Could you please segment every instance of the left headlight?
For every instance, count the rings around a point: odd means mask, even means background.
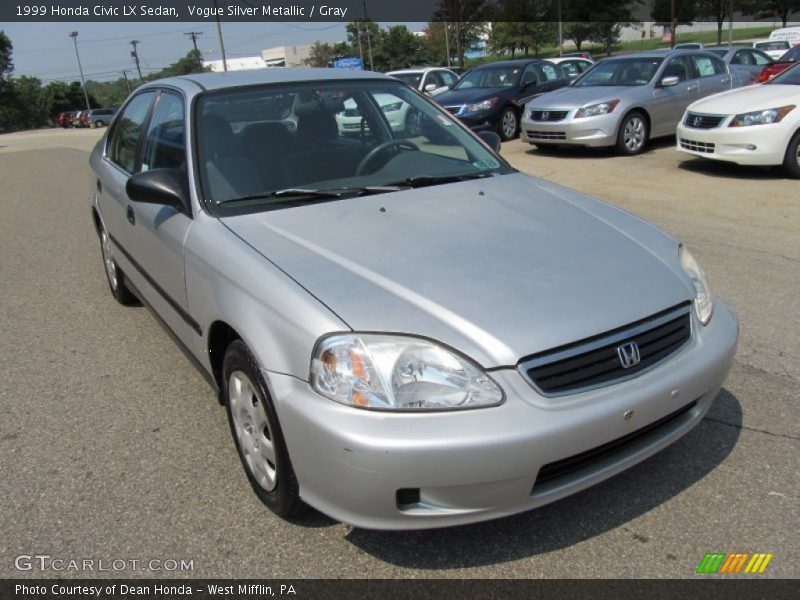
[[[714,306],[714,302],[708,282],[703,271],[697,262],[685,246],[681,245],[679,249],[679,260],[682,267],[691,280],[696,292],[694,303],[698,319],[703,325],[708,324],[713,313]]]
[[[497,96],[480,102],[465,105],[465,111],[468,113],[477,112],[485,110],[489,110],[494,107],[498,100]]]
[[[381,109],[384,113],[391,112],[399,111],[402,107],[403,103],[404,102],[400,101],[382,106]]]
[[[498,405],[504,400],[503,392],[481,368],[468,359],[434,342],[415,337],[373,334],[336,334],[322,339],[317,345],[311,362],[310,379],[313,389],[326,398],[351,406],[395,411],[468,409]]]
[[[786,105],[786,106],[745,113],[735,115],[728,127],[738,127],[776,123],[781,121],[783,117],[796,107],[795,105]]]
[[[615,99],[608,101],[599,103],[580,108],[576,113],[574,118],[583,118],[608,114],[612,112],[619,102],[619,99]]]

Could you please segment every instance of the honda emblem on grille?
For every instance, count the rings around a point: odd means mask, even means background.
[[[549,120],[550,113],[546,111],[545,111],[541,113],[541,116],[542,120]]]
[[[628,342],[617,347],[617,352],[622,368],[627,369],[639,364],[641,359],[638,345],[634,342]]]
[[[701,125],[702,121],[701,117],[697,117],[696,115],[693,120],[693,124],[695,127],[699,127]]]

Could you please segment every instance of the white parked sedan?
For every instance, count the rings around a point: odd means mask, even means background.
[[[785,71],[765,84],[736,89],[704,98],[690,105],[677,128],[677,150],[704,158],[732,162],[743,165],[782,165],[789,176],[800,178],[800,80],[800,64]]]

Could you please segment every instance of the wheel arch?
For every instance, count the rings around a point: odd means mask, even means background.
[[[647,139],[653,139],[652,117],[645,107],[637,105],[627,108],[622,117],[620,121],[619,127],[621,127],[625,119],[629,114],[633,112],[637,112],[641,113],[644,117],[646,122],[648,132]]]
[[[222,405],[223,401],[223,396],[222,392],[224,385],[222,378],[222,369],[225,352],[229,345],[236,340],[243,340],[243,338],[231,325],[224,321],[220,320],[215,320],[208,328],[208,333],[206,346],[206,350],[208,354],[212,376],[216,382],[219,392],[219,400]]]

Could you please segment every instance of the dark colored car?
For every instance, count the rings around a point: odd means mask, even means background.
[[[763,51],[747,46],[735,46],[721,45],[712,47],[706,46],[705,50],[720,57],[725,62],[729,65],[731,74],[741,79],[743,84],[755,83],[766,66],[772,64],[773,60]]]
[[[784,71],[800,60],[800,45],[797,45],[788,51],[777,61],[765,67],[758,78],[758,82],[761,83],[768,81],[778,74]]]
[[[452,89],[436,97],[436,101],[470,128],[477,131],[489,129],[497,130],[503,140],[510,140],[518,134],[520,118],[525,103],[538,95],[564,87],[569,83],[569,78],[559,65],[540,59],[522,59],[497,62],[477,67],[462,77]]]

